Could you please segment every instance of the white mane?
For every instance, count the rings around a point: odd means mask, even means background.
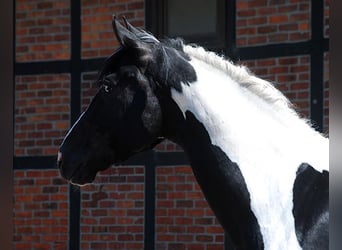
[[[213,52],[207,51],[201,47],[196,47],[187,45],[184,46],[184,50],[188,55],[215,67],[216,68],[221,70],[231,77],[235,81],[258,96],[263,99],[267,102],[273,105],[277,108],[282,110],[286,110],[298,116],[298,115],[293,109],[293,107],[289,100],[277,89],[269,82],[259,78],[252,74],[245,66],[239,65],[235,65],[231,62],[219,56]]]

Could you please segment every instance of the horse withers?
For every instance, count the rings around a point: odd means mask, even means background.
[[[328,139],[311,128],[307,121],[301,119],[285,96],[270,83],[255,76],[244,67],[236,65],[200,47],[185,45],[179,38],[160,41],[152,35],[134,27],[126,21],[124,26],[114,17],[112,22],[115,34],[121,46],[106,61],[99,73],[97,81],[99,88],[91,103],[65,137],[58,153],[58,163],[62,176],[72,184],[81,185],[93,182],[97,172],[124,161],[135,154],[152,148],[166,138],[180,145],[188,157],[194,174],[209,204],[222,226],[230,235],[237,249],[328,249],[328,225],[329,217],[328,206],[329,156]]]

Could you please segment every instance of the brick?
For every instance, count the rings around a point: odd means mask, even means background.
[[[210,235],[198,235],[197,237],[196,235],[196,240],[200,242],[211,242],[213,241],[213,237]]]
[[[255,9],[245,9],[247,10],[242,10],[237,13],[238,17],[248,17],[255,16],[256,12]]]
[[[295,84],[291,84],[291,90],[297,90],[308,89],[309,87],[308,83],[297,83]]]
[[[248,3],[248,8],[251,8],[262,7],[266,5],[267,5],[267,0],[250,0]]]
[[[302,23],[300,24],[299,25],[299,30],[304,31],[308,31],[310,27],[309,23]]]
[[[134,239],[132,234],[121,234],[123,235],[118,235],[118,241],[133,241]]]
[[[184,207],[189,208],[193,207],[193,201],[191,200],[177,200],[176,203],[176,207]]]
[[[97,210],[92,210],[91,212],[92,216],[96,216],[94,217],[99,216],[107,216],[108,213],[107,210],[95,209]]]
[[[132,183],[139,183],[139,182],[143,183],[145,181],[145,177],[143,176],[128,176],[127,178],[127,182]]]
[[[184,183],[185,181],[185,176],[181,176],[179,175],[177,176],[168,176],[167,178],[168,182],[180,183]]]
[[[278,43],[282,41],[288,40],[289,36],[288,34],[284,34],[276,33],[278,34],[273,34],[269,36],[269,41],[274,43]]]
[[[265,7],[259,8],[257,10],[257,14],[261,16],[265,16],[276,13],[277,11],[275,7],[270,7],[272,6],[268,7],[269,6]]]
[[[248,22],[248,25],[252,25],[253,26],[255,25],[259,25],[267,23],[267,18],[265,17],[261,17],[263,16],[259,17],[249,18],[247,22],[246,23]],[[243,24],[239,23],[238,26],[240,26]]]
[[[207,227],[206,228],[206,232],[210,234],[220,234],[224,233],[224,231],[222,227],[220,226],[209,226]]]
[[[121,184],[119,185],[118,186],[118,191],[130,191],[134,189],[134,186],[129,184]]]
[[[29,195],[26,195],[22,196],[17,196],[16,199],[17,202],[31,202],[33,199],[33,197]]]
[[[257,32],[260,34],[275,33],[273,32],[277,31],[277,27],[275,26],[270,25],[266,26],[258,27]]]
[[[271,16],[270,18],[270,22],[274,24],[282,23],[286,23],[288,20],[288,16],[286,15],[280,15],[276,16]]]
[[[278,9],[279,12],[282,13],[290,13],[295,11],[299,8],[298,7],[297,5],[282,5],[284,6],[279,6]]]
[[[47,211],[35,211],[33,214],[34,217],[38,217],[39,219],[39,217],[48,218],[50,215],[51,214]],[[43,201],[40,199],[38,200],[36,201]]]
[[[38,9],[49,9],[53,8],[53,3],[51,2],[40,2],[42,3],[38,3],[37,6]]]
[[[158,225],[168,224],[172,224],[174,220],[173,218],[167,217],[160,217],[156,219]]]
[[[134,9],[134,10],[138,9],[142,9],[144,7],[144,3],[142,2],[133,2],[135,3],[128,4],[128,9],[130,10]]]
[[[39,171],[28,171],[27,173],[26,171],[26,176],[29,177],[34,177],[38,178],[42,176],[42,173]]]
[[[43,189],[43,193],[55,193],[59,192],[59,188],[54,186],[47,186],[49,187],[44,187]]]
[[[213,218],[207,218],[203,217],[205,218],[199,218],[195,220],[196,225],[197,224],[204,225],[212,225],[213,223]]]
[[[189,209],[188,211],[187,209],[186,215],[190,217],[201,217],[205,215],[205,211],[202,209]]]
[[[139,192],[135,192],[133,193],[129,193],[127,196],[128,199],[136,200],[137,199],[144,199],[144,193]]]
[[[219,244],[217,245],[208,245],[207,250],[221,250],[222,248],[223,247]]]
[[[168,199],[185,199],[186,197],[186,193],[184,192],[169,192],[167,196],[168,196]]]
[[[164,241],[168,242],[172,241],[171,242],[175,240],[175,236],[173,235],[157,235],[157,241]]]
[[[175,173],[178,174],[192,174],[192,170],[191,167],[187,166],[177,166],[179,167],[175,167]]]
[[[300,13],[298,14],[294,14],[290,15],[290,19],[292,22],[303,21],[309,20],[309,14],[307,13]]]

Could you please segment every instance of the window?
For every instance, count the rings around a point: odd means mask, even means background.
[[[148,2],[152,2],[150,4],[152,8],[150,19],[151,19],[147,24],[147,28],[160,37],[180,37],[184,38],[186,42],[190,42],[196,43],[211,49],[218,50],[225,47],[225,31],[226,27],[225,16],[225,1],[219,0],[167,0],[158,1],[156,0],[147,1],[147,5],[146,9],[148,10],[149,6]]]

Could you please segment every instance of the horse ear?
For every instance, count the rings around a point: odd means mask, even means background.
[[[138,66],[145,70],[149,61],[152,57],[152,53],[150,45],[140,38],[140,36],[134,32],[140,32],[139,30],[135,28],[131,25],[125,20],[126,25],[128,28],[124,27],[117,19],[115,15],[113,15],[112,24],[114,32],[121,46],[122,46],[129,49],[133,49],[136,51]]]
[[[128,40],[134,40],[135,36],[135,35],[126,28],[123,26],[121,24],[117,19],[115,15],[113,15],[112,20],[112,24],[113,30],[121,46],[122,46],[126,47],[127,45]]]
[[[126,27],[123,26],[117,19],[115,15],[113,15],[112,24],[114,32],[118,40],[121,45],[127,47],[128,44],[134,44],[133,40],[136,43],[146,43],[151,45],[155,45],[160,43],[160,41],[151,34],[141,29],[135,27],[129,23],[125,17],[123,17],[124,22]]]
[[[136,28],[128,22],[128,21],[124,16],[123,19],[127,29],[131,32],[138,36],[143,33],[142,31]]]

